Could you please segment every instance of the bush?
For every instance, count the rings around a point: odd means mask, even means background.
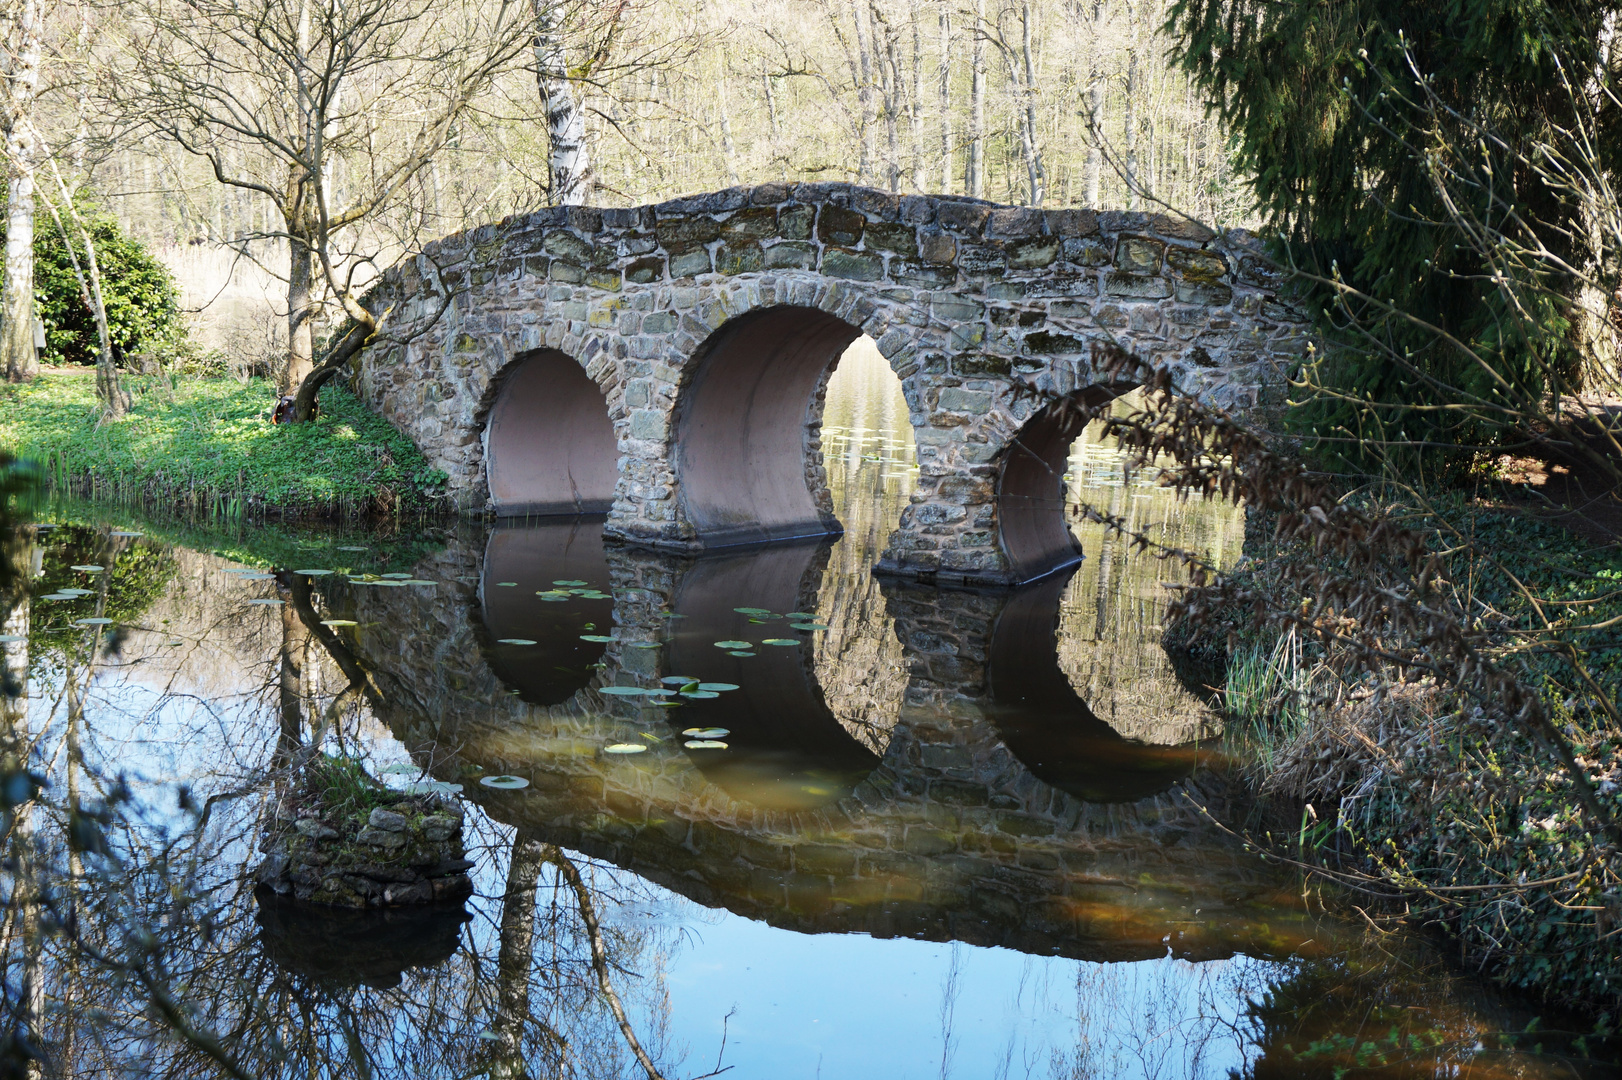
[[[94,243],[115,358],[122,366],[135,354],[147,353],[165,359],[186,349],[188,336],[174,277],[142,242],[125,234],[114,217],[84,204],[78,207]],[[45,363],[90,365],[95,363],[99,340],[93,314],[84,301],[68,247],[49,212],[41,212],[35,220],[35,300],[46,331]],[[72,252],[86,266],[84,247],[75,235]],[[74,227],[64,214],[63,223],[71,233]]]

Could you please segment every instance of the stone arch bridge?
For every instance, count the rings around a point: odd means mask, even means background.
[[[1009,584],[1037,578],[1079,557],[1062,514],[1061,478],[1068,446],[1051,414],[1015,392],[1022,381],[1062,395],[1121,393],[1091,366],[1096,344],[1113,341],[1170,372],[1175,388],[1230,409],[1246,410],[1283,377],[1305,347],[1303,322],[1273,296],[1277,281],[1244,233],[1216,234],[1194,222],[1138,213],[1005,207],[963,198],[896,195],[843,184],[762,184],[632,209],[552,208],[445,238],[385,275],[367,302],[391,310],[389,336],[362,352],[354,384],[363,398],[407,434],[449,478],[449,492],[463,510],[509,516],[606,512],[606,533],[642,544],[696,550],[839,533],[823,473],[819,434],[827,379],[845,347],[866,333],[901,379],[916,440],[919,477],[879,568],[940,583]]]

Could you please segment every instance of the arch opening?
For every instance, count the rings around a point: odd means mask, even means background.
[[[711,548],[837,535],[842,531],[821,478],[822,391],[831,370],[861,331],[843,320],[814,308],[780,307],[739,317],[721,328],[703,345],[694,373],[683,394],[676,425],[676,468],[686,516],[702,546]]]
[[[1068,412],[1057,402],[1033,415],[1005,449],[998,472],[996,497],[1000,544],[1016,584],[1034,580],[1079,562],[1083,554],[1066,517],[1067,492],[1065,478],[1072,446],[1079,434]],[[1118,390],[1092,386],[1078,395],[1086,405],[1095,407],[1117,396]]]
[[[578,362],[563,352],[548,349],[526,354],[510,364],[500,381],[484,430],[486,475],[491,507],[501,517],[605,513],[611,508],[618,471],[618,444],[602,393]]]

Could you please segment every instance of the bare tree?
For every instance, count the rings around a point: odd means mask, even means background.
[[[33,113],[39,84],[42,43],[42,14],[39,0],[17,0],[11,8],[4,58],[5,94],[4,130],[8,185],[8,200],[3,293],[0,297],[0,358],[7,380],[15,382],[31,377],[37,369],[34,336],[34,177],[37,140],[33,125]]]
[[[470,0],[369,0],[343,5],[304,0],[140,0],[132,9],[129,46],[108,84],[109,97],[122,111],[206,162],[218,183],[258,194],[274,206],[279,223],[265,234],[286,244],[288,353],[278,381],[281,393],[290,393],[312,373],[315,320],[327,292],[355,323],[374,333],[378,319],[360,304],[360,292],[380,263],[411,249],[414,238],[389,229],[382,216],[411,194],[411,180],[453,142],[462,123],[499,76],[518,65],[534,37],[533,10],[513,0],[483,4]]]

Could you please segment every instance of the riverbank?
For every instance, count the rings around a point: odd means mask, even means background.
[[[1367,908],[1448,933],[1462,965],[1561,1007],[1578,1009],[1611,1024],[1622,1007],[1622,856],[1584,808],[1573,780],[1557,757],[1526,727],[1491,719],[1481,704],[1427,678],[1403,681],[1390,672],[1359,674],[1352,658],[1286,634],[1251,629],[1235,617],[1221,699],[1229,718],[1229,744],[1253,786],[1279,815],[1299,824],[1269,838],[1278,853],[1312,864],[1368,897]],[[1410,514],[1407,523],[1429,534],[1431,550],[1445,551],[1445,586],[1492,635],[1491,659],[1542,697],[1611,824],[1622,820],[1622,736],[1615,718],[1622,674],[1622,550],[1512,511],[1459,499]],[[1247,540],[1247,560],[1235,571],[1256,595],[1280,591],[1275,568],[1292,552],[1261,538],[1259,528]]]
[[[56,369],[22,385],[0,385],[0,451],[35,462],[44,470],[51,493],[230,518],[339,519],[440,512],[444,475],[431,468],[411,442],[338,385],[322,391],[320,418],[307,425],[274,425],[270,421],[275,389],[267,381],[162,376],[123,376],[134,403],[127,417],[101,424],[92,371]]]

